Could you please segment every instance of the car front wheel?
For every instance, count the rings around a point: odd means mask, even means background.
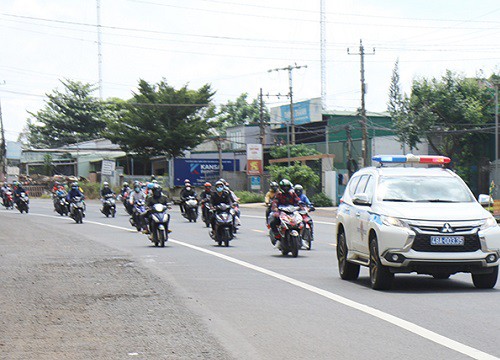
[[[348,251],[345,234],[344,232],[341,232],[338,237],[337,248],[337,254],[339,270],[340,277],[344,280],[355,280],[358,278],[360,269],[359,265],[348,262],[347,257]]]
[[[387,290],[391,288],[394,277],[394,274],[389,271],[388,267],[382,265],[380,259],[378,251],[378,246],[376,237],[370,238],[370,261],[369,265],[370,275],[370,280],[372,289],[377,290]]]
[[[497,281],[499,267],[498,269],[498,266],[494,267],[493,272],[486,274],[472,274],[472,278],[474,285],[476,288],[485,289],[490,289],[494,287]]]

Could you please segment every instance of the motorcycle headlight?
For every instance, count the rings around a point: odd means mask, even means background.
[[[392,226],[410,229],[409,225],[404,221],[398,218],[389,216],[382,216],[384,215],[380,216],[382,223],[387,226]]]
[[[499,226],[498,225],[496,219],[492,216],[488,218],[487,218],[483,224],[482,224],[480,229],[483,230],[493,227]]]

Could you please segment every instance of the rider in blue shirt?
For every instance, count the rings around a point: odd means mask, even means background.
[[[303,188],[302,185],[298,184],[297,183],[294,187],[294,190],[301,202],[305,203],[308,207],[312,207],[312,204],[308,198],[303,192]]]

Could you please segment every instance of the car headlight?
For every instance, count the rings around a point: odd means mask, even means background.
[[[482,224],[480,229],[483,230],[493,227],[499,226],[498,225],[496,219],[492,216],[488,218],[487,218],[483,224]]]
[[[382,223],[387,226],[392,226],[405,228],[410,229],[410,226],[404,221],[398,218],[389,216],[383,216],[382,214],[381,219]]]

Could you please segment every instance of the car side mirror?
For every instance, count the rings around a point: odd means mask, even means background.
[[[480,194],[478,197],[478,202],[483,206],[488,206],[492,204],[493,204],[493,199],[489,196],[491,195],[484,194]]]
[[[353,198],[353,203],[357,205],[368,206],[372,205],[371,204],[370,200],[367,194],[365,193],[357,193],[359,194],[355,194]]]

